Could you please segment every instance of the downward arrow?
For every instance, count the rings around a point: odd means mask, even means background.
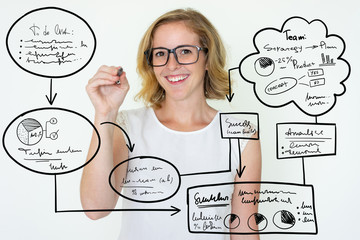
[[[229,86],[229,94],[226,95],[226,97],[228,100],[228,102],[231,102],[233,98],[234,94],[233,92],[232,94],[231,85],[231,79],[230,72],[233,70],[239,69],[237,66],[236,68],[232,68],[228,70],[228,74]]]
[[[50,81],[50,96],[49,98],[47,94],[46,97],[48,101],[50,104],[51,105],[53,104],[57,95],[57,93],[54,94],[56,95],[52,96],[52,78]]]
[[[242,167],[241,151],[240,140],[241,139],[238,139],[238,143],[239,155],[239,167],[240,168],[236,169],[238,177],[241,178],[246,166],[244,166]]]
[[[126,145],[130,151],[131,152],[133,152],[135,144],[132,144],[130,139],[128,135],[125,130],[118,125],[112,122],[103,122],[99,125],[107,124],[111,124],[121,129],[121,131],[125,134],[127,138],[128,144],[126,144]]]

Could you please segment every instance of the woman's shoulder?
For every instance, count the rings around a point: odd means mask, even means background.
[[[128,109],[127,109],[119,111],[117,116],[116,121],[120,126],[123,125],[125,126],[129,124],[129,122],[138,121],[142,121],[146,119],[146,116],[150,114],[150,112],[151,108],[147,107],[138,107],[140,108]]]

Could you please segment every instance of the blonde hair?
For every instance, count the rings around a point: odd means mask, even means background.
[[[144,52],[148,49],[152,47],[154,33],[158,27],[167,23],[183,21],[191,30],[199,36],[201,47],[208,48],[207,57],[207,71],[205,75],[204,88],[205,97],[209,99],[224,99],[229,90],[229,85],[227,77],[227,71],[224,69],[226,64],[226,54],[224,46],[220,37],[216,29],[207,18],[197,11],[192,9],[178,9],[166,13],[158,18],[148,29],[145,33],[139,45],[137,60],[137,71],[142,79],[142,88],[135,98],[138,99],[142,99],[146,105],[160,107],[160,103],[164,100],[165,95],[165,91],[160,85],[157,80],[152,67],[148,65]]]

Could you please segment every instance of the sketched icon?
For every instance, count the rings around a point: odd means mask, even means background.
[[[248,225],[251,230],[256,231],[260,231],[264,230],[267,226],[268,225],[268,221],[266,217],[262,214],[258,213],[255,213],[251,215],[248,220]]]
[[[237,228],[240,224],[240,219],[238,215],[232,213],[230,214],[229,214],[225,217],[224,222],[225,227],[229,229],[233,229]]]
[[[290,212],[286,210],[282,210],[277,212],[276,212],[273,218],[273,221],[276,226],[281,229],[288,229],[292,228],[295,224],[296,221],[294,215]]]
[[[274,61],[270,58],[266,57],[261,57],[257,59],[254,64],[255,70],[260,76],[269,76],[273,73],[275,69],[275,65]]]
[[[54,117],[47,121],[46,120],[45,129],[43,129],[42,125],[35,119],[31,118],[27,118],[21,121],[18,126],[17,129],[17,136],[20,141],[24,144],[30,146],[39,143],[43,136],[45,135],[45,138],[49,138],[52,140],[56,140],[58,137],[58,133],[59,129],[53,132],[49,132],[49,127],[48,122],[52,125],[56,125],[58,121],[55,117]]]
[[[31,118],[27,118],[27,119],[22,120],[19,124],[17,128],[17,136],[18,138],[23,144],[28,145],[34,145],[38,143],[42,138],[43,134],[43,129],[40,123],[36,120]]]

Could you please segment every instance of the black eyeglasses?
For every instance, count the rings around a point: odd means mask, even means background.
[[[199,53],[200,51],[204,51],[205,53],[209,52],[207,48],[203,48],[195,45],[180,45],[173,49],[164,48],[164,47],[151,48],[145,51],[144,53],[146,56],[147,61],[148,65],[149,65],[153,67],[159,67],[163,66],[167,64],[169,59],[170,53],[173,53],[175,58],[178,63],[182,65],[186,65],[193,64],[197,62],[199,58]]]

